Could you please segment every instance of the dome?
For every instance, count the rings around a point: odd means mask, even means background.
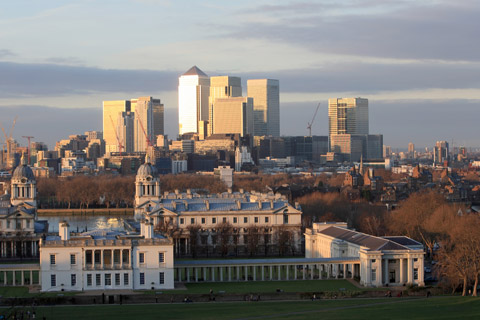
[[[25,182],[29,180],[35,180],[35,177],[33,172],[31,168],[25,164],[22,164],[15,169],[14,172],[12,176],[12,180],[26,180],[21,182]]]
[[[138,170],[137,173],[137,178],[141,178],[146,179],[144,178],[150,177],[155,178],[157,175],[157,169],[150,163],[146,163],[142,165],[141,165]]]

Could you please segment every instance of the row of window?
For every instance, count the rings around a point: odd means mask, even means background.
[[[237,217],[233,217],[232,220],[233,224],[237,224],[240,219]],[[217,218],[212,216],[211,220],[211,224],[216,224],[217,222]],[[200,217],[201,224],[206,224],[207,222],[207,218],[203,217],[201,219]],[[249,224],[249,218],[247,217],[243,217],[243,223],[247,224],[248,222]],[[223,217],[221,221],[223,222],[221,223],[225,223],[229,222],[228,218],[227,217]],[[254,223],[259,223],[260,219],[259,217],[254,217],[253,220]],[[196,222],[196,218],[190,218],[190,224],[195,224]],[[180,218],[180,224],[185,224],[186,218]],[[264,223],[269,223],[269,217],[264,217]],[[288,217],[286,214],[284,217],[285,223],[288,223]]]
[[[391,283],[395,283],[396,281],[395,271],[391,271],[389,274],[389,280]],[[374,282],[377,280],[377,274],[376,269],[372,269],[371,272],[371,281]],[[418,268],[414,268],[413,271],[413,280],[418,280]]]
[[[16,222],[18,223],[13,223],[13,228],[15,229],[19,229],[19,230],[23,229],[21,220]],[[25,228],[31,228],[31,220],[25,220]],[[6,228],[9,229],[12,227],[12,224],[10,220],[7,220],[6,223]],[[0,228],[2,227],[2,223],[0,220]]]
[[[165,263],[165,253],[163,252],[159,252],[158,255],[158,259],[159,263]],[[145,257],[146,253],[140,251],[139,256],[139,263],[141,264],[145,263]],[[50,254],[50,265],[56,265],[56,255],[54,254]],[[76,265],[76,254],[70,254],[70,264],[72,265]],[[91,253],[90,255],[90,259],[85,259],[87,260],[87,264],[92,263],[91,260]],[[98,260],[99,262],[100,258],[99,256],[97,260],[97,258],[95,258],[96,262]],[[127,262],[128,264],[128,259]]]
[[[162,264],[165,263],[165,253],[163,252],[159,252],[158,255],[158,262]],[[142,252],[140,252],[139,255],[139,263],[144,265],[146,257],[146,253]]]
[[[112,286],[112,274],[108,273],[104,273],[104,286]],[[95,286],[102,286],[102,274],[98,272],[95,276]],[[115,273],[114,278],[115,286],[121,286],[121,273]],[[128,287],[129,283],[129,274],[124,272],[123,277],[123,285]],[[93,274],[89,273],[87,276],[87,286],[93,286]],[[165,284],[165,272],[159,272],[159,284]],[[145,285],[145,273],[139,273],[139,279],[140,285]],[[76,274],[71,274],[71,287],[76,286],[77,283]],[[56,287],[57,285],[56,279],[56,275],[52,273],[51,278],[51,287]]]

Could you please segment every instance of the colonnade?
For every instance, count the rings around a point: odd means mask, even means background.
[[[83,268],[88,269],[96,269],[100,270],[109,269],[122,269],[131,267],[131,261],[130,257],[131,251],[130,249],[99,249],[95,250],[85,250],[84,264]],[[89,259],[86,258],[90,255]],[[88,264],[87,261],[91,261]]]
[[[17,286],[32,285],[41,284],[41,278],[40,273],[39,266],[33,268],[17,266],[18,269],[14,267],[4,268],[0,269],[0,286]]]
[[[12,237],[11,239],[5,239],[7,238],[0,239],[0,258],[13,258],[38,257],[39,255],[38,244],[38,240],[19,240]],[[16,255],[18,251],[19,255]]]
[[[359,261],[338,262],[326,263],[266,263],[262,264],[257,262],[236,264],[224,265],[219,265],[212,260],[212,264],[192,265],[175,265],[175,281],[180,282],[219,282],[242,281],[261,281],[312,280],[352,278],[360,276],[360,265]]]

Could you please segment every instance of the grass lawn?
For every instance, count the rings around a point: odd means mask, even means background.
[[[216,303],[166,304],[136,305],[101,305],[78,307],[80,306],[59,306],[37,307],[36,312],[37,318],[45,317],[50,320],[55,319],[138,319],[231,319],[247,319],[257,317],[266,317],[276,319],[387,319],[480,319],[480,299],[472,297],[435,297],[427,299],[401,299],[395,298],[339,300],[262,302]],[[0,308],[0,313],[10,314],[12,309]]]
[[[172,290],[164,291],[164,293],[181,294],[208,294],[211,288],[216,295],[221,291],[232,294],[233,293],[237,293],[241,294],[246,293],[275,293],[278,288],[286,292],[305,292],[346,291],[362,291],[353,285],[348,281],[344,280],[328,280],[316,281],[306,280],[304,281],[274,281],[224,282],[202,283],[186,283],[187,290]],[[145,291],[146,294],[153,294],[159,290],[153,291]]]
[[[7,298],[8,297],[20,297],[18,298],[25,297],[55,297],[59,295],[57,294],[62,294],[65,296],[71,296],[76,294],[77,293],[69,292],[64,292],[60,293],[58,292],[36,293],[29,293],[27,287],[0,287],[0,296]]]

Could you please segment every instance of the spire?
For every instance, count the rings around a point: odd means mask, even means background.
[[[147,151],[145,158],[145,163],[148,164],[146,163],[151,163],[150,155],[149,155]]]
[[[194,66],[191,68],[182,75],[182,76],[195,75],[203,77],[208,77],[208,75],[206,74],[196,66]]]

